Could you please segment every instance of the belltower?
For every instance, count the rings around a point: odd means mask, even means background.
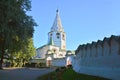
[[[57,9],[56,11],[56,15],[55,19],[51,28],[51,30],[48,34],[48,43],[50,43],[52,38],[54,45],[55,46],[60,47],[60,49],[65,50],[66,50],[66,33],[65,33],[63,28],[62,25],[61,20],[59,15],[59,11]]]

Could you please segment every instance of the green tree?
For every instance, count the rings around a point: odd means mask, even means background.
[[[29,39],[28,40],[28,45],[24,45],[22,49],[21,47],[21,50],[19,52],[15,52],[10,55],[9,58],[8,58],[11,64],[11,67],[20,67],[25,66],[25,64],[29,62],[31,58],[35,56],[36,49],[34,47],[33,43],[33,39],[31,38]]]
[[[22,55],[17,58],[19,59],[23,62],[20,63],[24,64],[21,66],[24,66],[26,62],[27,64],[31,58],[35,56],[36,50],[34,47],[33,42],[33,40],[32,39],[28,39],[28,43],[29,41],[28,45],[25,45],[21,50]]]
[[[29,11],[30,11],[31,7],[31,1],[29,0],[1,0],[0,3],[0,68],[2,68],[3,59],[4,59],[5,50],[8,50],[9,53],[19,52],[22,48],[23,47],[26,45],[28,45],[28,39],[30,39],[33,35],[34,30],[34,26],[36,26],[36,24],[32,18],[32,17],[27,15],[26,12]]]

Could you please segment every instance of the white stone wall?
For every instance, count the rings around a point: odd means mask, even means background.
[[[36,52],[36,58],[45,58],[45,54],[46,54],[49,48],[49,46],[44,46],[42,47],[37,49]]]
[[[94,75],[101,76],[114,79],[118,79],[118,72],[120,77],[120,37],[113,36],[109,38],[106,38],[102,41],[97,41],[99,42],[84,45],[80,45],[76,51],[76,58],[74,58],[74,63],[75,61],[74,68],[74,69],[76,72],[83,73],[91,75]],[[87,47],[86,49],[84,48]],[[86,55],[87,53],[87,57]]]
[[[58,67],[65,66],[66,65],[66,61],[65,58],[57,58],[52,61],[52,66],[56,66]]]

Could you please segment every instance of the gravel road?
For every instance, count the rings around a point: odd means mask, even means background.
[[[6,68],[8,69],[0,70],[0,80],[37,80],[35,79],[39,76],[41,76],[54,70],[50,68],[44,68],[40,69],[34,68]]]

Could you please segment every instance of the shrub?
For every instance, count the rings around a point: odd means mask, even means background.
[[[60,70],[60,68],[56,68],[55,72],[59,72]]]
[[[66,67],[64,66],[62,66],[61,69],[66,69]]]
[[[67,65],[67,68],[71,68],[72,70],[73,66],[71,65]]]
[[[25,66],[28,67],[35,67],[36,63],[26,63]]]

